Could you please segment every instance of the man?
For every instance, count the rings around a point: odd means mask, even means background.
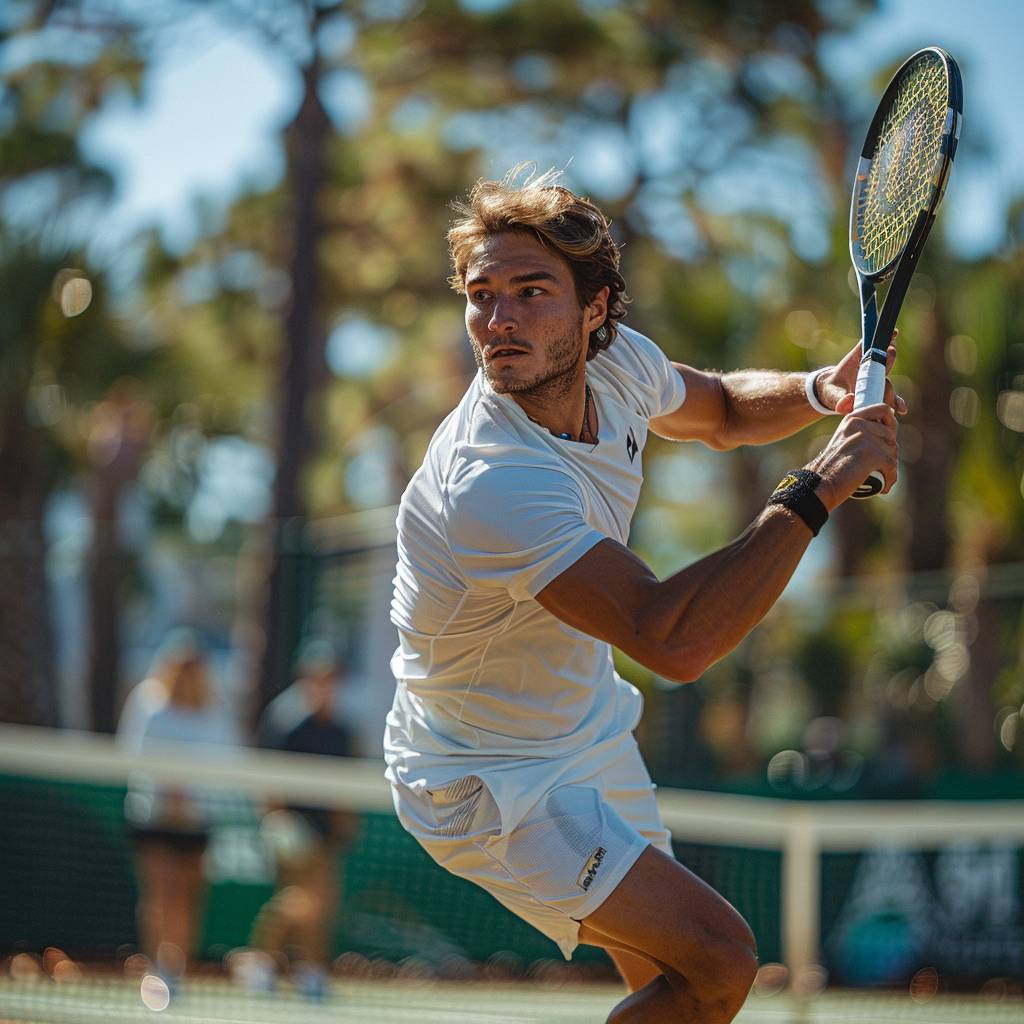
[[[260,830],[275,854],[277,874],[275,894],[260,911],[253,925],[252,945],[261,955],[247,957],[242,971],[253,988],[274,988],[277,959],[285,959],[292,964],[291,980],[298,991],[315,1000],[327,996],[328,968],[339,897],[341,859],[354,834],[355,818],[342,812],[317,806],[273,807],[264,817]],[[329,641],[313,640],[304,643],[296,662],[296,681],[269,704],[258,721],[257,742],[261,747],[292,752],[345,757],[354,755],[351,732],[340,716],[339,701],[344,672]]]
[[[619,323],[626,307],[618,253],[601,211],[546,176],[531,181],[479,182],[449,235],[454,287],[466,296],[466,329],[481,369],[463,400],[439,428],[400,503],[397,576],[391,613],[401,639],[392,664],[398,685],[384,743],[398,817],[437,862],[478,884],[557,943],[567,959],[579,941],[607,948],[631,991],[608,1021],[726,1023],[735,1017],[755,977],[756,955],[750,928],[726,901],[675,860],[632,734],[641,714],[641,695],[612,670],[611,645],[670,680],[691,681],[736,646],[776,601],[818,528],[874,469],[883,472],[887,492],[896,480],[895,418],[888,404],[851,413],[858,351],[814,376],[750,371],[720,375],[670,363],[652,341]],[[785,482],[739,539],[661,582],[625,545],[642,478],[641,455],[648,431],[721,449],[783,438],[819,418],[818,408],[845,414],[826,450]]]

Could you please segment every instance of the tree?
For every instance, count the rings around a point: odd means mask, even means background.
[[[288,297],[275,328],[265,310],[245,313],[245,322],[262,318],[261,336],[277,334],[281,348],[253,347],[259,375],[274,392],[278,427],[259,436],[277,452],[270,556],[259,703],[282,686],[302,602],[281,547],[284,534],[301,538],[306,515],[343,510],[351,499],[338,484],[337,465],[371,427],[392,440],[397,476],[405,476],[470,365],[460,345],[458,313],[443,284],[443,238],[451,198],[464,190],[486,158],[510,163],[522,155],[590,151],[596,138],[623,147],[636,138],[640,157],[623,159],[624,175],[602,199],[613,211],[632,272],[650,283],[636,312],[652,330],[670,323],[669,339],[690,333],[708,362],[743,360],[748,349],[762,343],[764,276],[779,277],[788,266],[758,257],[763,250],[777,254],[788,229],[783,219],[767,213],[750,233],[736,230],[750,210],[708,212],[699,188],[712,179],[726,184],[739,152],[766,165],[788,161],[796,175],[813,176],[815,161],[774,152],[769,142],[780,132],[810,140],[819,128],[812,111],[826,83],[813,57],[814,38],[828,27],[812,2],[723,17],[714,5],[642,5],[591,12],[569,5],[509,4],[483,15],[442,0],[426,4],[415,16],[368,1],[354,4],[216,5],[217,14],[256,33],[294,68],[302,89],[296,116],[284,134],[286,176],[270,194],[239,197],[219,230],[179,261],[168,261],[166,281],[238,255],[254,256],[265,273],[286,276]],[[344,364],[346,328],[377,330],[396,357],[379,359],[377,371],[354,378],[325,374],[324,345],[329,338],[333,365]],[[368,97],[362,119],[325,110],[339,82]],[[658,139],[667,114],[688,108],[696,119],[689,138]],[[582,160],[568,170],[582,184],[607,193],[608,187]],[[208,342],[237,351],[229,332],[206,327]],[[233,295],[214,294],[204,305],[226,312]],[[680,235],[693,237],[685,254],[677,245]],[[746,279],[752,287],[737,294],[734,281]],[[440,375],[456,383],[430,386]],[[169,310],[171,328],[183,318]]]
[[[271,611],[262,617],[266,646],[257,701],[264,702],[279,688],[310,597],[283,557],[283,536],[301,537],[308,519],[366,504],[392,500],[470,372],[458,312],[442,280],[448,203],[480,173],[494,173],[531,154],[544,166],[567,163],[570,183],[595,196],[612,214],[636,297],[630,321],[667,343],[672,355],[705,366],[780,365],[797,371],[836,360],[857,338],[856,300],[846,286],[849,140],[864,129],[818,60],[819,40],[837,26],[812,2],[721,11],[719,5],[640,4],[602,9],[515,2],[482,14],[439,0],[408,12],[368,1],[348,4],[216,5],[218,13],[261,33],[295,70],[303,99],[282,138],[288,155],[284,181],[266,192],[241,195],[218,225],[180,259],[153,250],[149,293],[180,356],[181,386],[223,394],[229,413],[203,419],[204,430],[240,433],[274,450],[279,470],[269,531],[276,567],[268,572]],[[964,426],[949,418],[945,370],[924,382],[935,392],[916,408],[909,428],[950,454],[932,467],[910,465],[900,495],[886,504],[849,505],[830,528],[840,574],[865,581],[876,564],[946,565],[962,547],[955,516],[946,531],[935,508],[962,493],[952,454]],[[693,500],[668,484],[648,490],[634,541],[662,568],[678,565],[681,549],[696,551],[724,541],[751,518],[779,472],[807,460],[830,427],[767,452],[737,453],[705,464],[691,449],[650,445],[650,478],[707,474],[714,500]],[[927,266],[904,312],[904,365],[914,380],[917,340],[925,337],[937,357],[961,320],[958,309],[926,308]],[[182,304],[180,285],[198,277],[214,283],[208,294]],[[892,508],[910,491],[931,496],[907,505],[911,528],[902,531]],[[379,455],[370,489],[360,460],[375,449]],[[943,255],[936,277],[953,278],[957,260]],[[242,284],[228,270],[241,264],[252,270]],[[756,658],[750,657],[742,678],[756,680]],[[260,412],[270,402],[277,412],[272,426]],[[865,669],[854,657],[851,678]],[[942,252],[935,237],[928,260]]]
[[[0,136],[0,196],[9,212],[7,222],[0,222],[0,355],[4,370],[0,384],[0,473],[6,482],[0,502],[0,525],[4,538],[0,566],[4,586],[0,592],[0,716],[10,721],[55,724],[59,717],[46,580],[44,518],[47,499],[56,484],[77,470],[81,451],[77,430],[84,408],[119,377],[144,361],[125,345],[121,329],[110,309],[104,279],[90,263],[66,224],[95,214],[110,195],[111,175],[83,158],[76,136],[84,118],[99,105],[105,90],[136,86],[141,63],[122,30],[105,24],[95,62],[80,67],[43,56],[53,51],[65,15],[64,4],[23,5],[20,20],[5,24],[0,47],[17,39],[23,54],[36,49],[37,60],[6,62],[0,97],[5,127]],[[102,685],[114,690],[117,673],[103,673]],[[95,574],[109,572],[116,562],[98,561]],[[107,640],[102,657],[117,659]],[[109,714],[95,723],[110,728]]]

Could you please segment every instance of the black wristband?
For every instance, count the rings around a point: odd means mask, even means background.
[[[820,476],[812,471],[804,469],[796,469],[789,472],[777,486],[768,500],[767,505],[781,505],[796,513],[805,523],[815,537],[828,518],[828,511],[820,499],[815,493],[815,489],[821,481]]]

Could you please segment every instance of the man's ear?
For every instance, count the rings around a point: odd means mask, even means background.
[[[599,328],[607,319],[609,290],[609,286],[603,286],[584,309],[584,327],[587,334]]]

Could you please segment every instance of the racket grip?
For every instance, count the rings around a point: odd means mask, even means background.
[[[886,373],[885,363],[873,359],[870,351],[863,359],[859,368],[855,391],[854,410],[879,403],[884,400]],[[853,492],[852,497],[858,499],[869,498],[881,492],[884,486],[884,479],[881,473],[873,471],[859,487]]]
[[[862,359],[859,369],[855,388],[854,411],[884,401],[886,373],[885,363],[872,358],[873,349]]]

